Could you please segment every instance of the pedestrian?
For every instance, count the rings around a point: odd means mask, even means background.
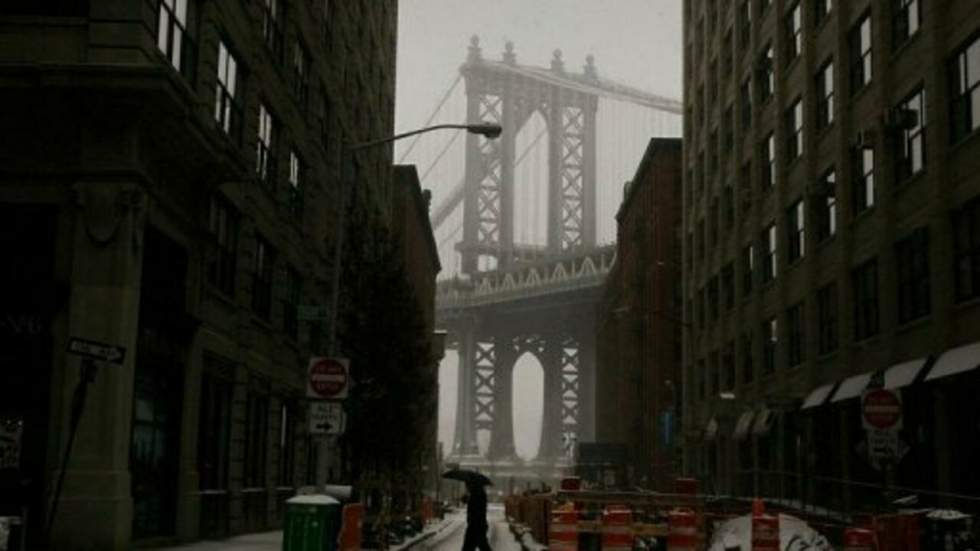
[[[479,482],[468,482],[467,487],[468,498],[467,503],[467,524],[462,551],[470,551],[476,549],[483,551],[490,551],[491,548],[487,539],[488,524],[487,519],[487,495],[483,484]]]

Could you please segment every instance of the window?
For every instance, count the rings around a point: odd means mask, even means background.
[[[919,0],[892,0],[893,14],[892,24],[893,36],[893,48],[897,48],[904,44],[908,39],[918,31],[921,21],[921,15],[920,11]]]
[[[785,116],[786,132],[786,152],[787,164],[797,159],[803,153],[803,109],[802,98],[797,98],[796,100],[787,111]]]
[[[787,64],[792,63],[802,52],[803,37],[802,10],[799,1],[787,10],[785,17]]]
[[[730,104],[725,111],[723,125],[724,123],[724,152],[726,155],[730,155],[734,148],[734,119],[733,108]]]
[[[730,262],[724,266],[721,272],[721,279],[722,293],[724,296],[724,305],[726,310],[732,310],[735,305],[735,281],[734,264]]]
[[[920,88],[904,100],[898,107],[894,113],[898,142],[898,149],[896,157],[896,181],[901,182],[921,172],[924,167],[925,160],[924,155],[924,129],[926,122],[925,99],[925,91]]]
[[[716,321],[719,316],[719,279],[717,275],[715,275],[708,281],[707,290],[707,298],[710,317],[710,321]]]
[[[734,186],[728,184],[723,187],[722,204],[723,202],[723,224],[726,229],[731,229],[734,225],[735,214],[734,205],[735,200],[734,195]]]
[[[829,16],[832,10],[833,4],[833,0],[815,0],[814,5],[814,26],[819,27]]]
[[[201,378],[199,415],[198,420],[198,452],[197,456],[198,486],[202,493],[201,533],[214,536],[228,535],[228,497],[230,456],[231,412],[233,389],[233,364],[204,356],[204,373]]]
[[[787,366],[794,367],[803,363],[805,354],[805,336],[804,305],[802,302],[788,308],[786,314],[788,339],[787,344]]]
[[[876,259],[872,259],[854,269],[852,273],[854,292],[854,306],[855,340],[861,341],[877,334],[879,329],[877,270]]]
[[[776,158],[774,133],[769,133],[762,143],[760,157],[766,161],[762,171],[762,190],[765,191],[771,190],[775,185],[775,166]]]
[[[274,118],[266,106],[260,103],[259,108],[259,118],[257,142],[256,171],[259,179],[271,189],[275,189],[276,173],[276,163],[273,142],[277,133],[277,126]]]
[[[329,95],[325,86],[321,86],[321,98],[322,102],[320,116],[320,120],[321,140],[324,148],[328,150],[329,138],[331,131],[330,127],[331,121],[331,103]]]
[[[160,51],[164,54],[175,69],[188,77],[192,77],[194,66],[194,46],[187,31],[188,27],[189,11],[193,6],[193,0],[159,0],[157,39],[157,45]]]
[[[279,467],[277,483],[279,487],[292,488],[295,484],[294,473],[296,440],[295,436],[296,414],[296,407],[290,400],[283,400],[280,406],[278,447],[279,451]]]
[[[817,107],[817,127],[821,130],[830,126],[834,120],[834,68],[833,61],[829,59],[818,72],[816,79]]]
[[[859,214],[874,206],[875,202],[874,163],[874,149],[869,147],[862,147],[855,150],[855,164],[856,170],[854,190],[854,215]]]
[[[301,42],[297,39],[294,49],[292,63],[292,84],[293,92],[303,108],[307,105],[309,90],[309,55],[306,49]]]
[[[709,98],[712,106],[716,104],[718,97],[719,86],[718,81],[719,81],[718,62],[716,58],[711,60],[709,67],[708,78]]]
[[[266,240],[257,235],[256,240],[252,296],[252,309],[263,318],[268,319],[270,315],[271,303],[271,294],[273,274],[273,266],[275,258],[275,252]]]
[[[765,48],[758,62],[758,71],[759,98],[760,102],[765,103],[773,95],[775,83],[774,64],[774,51],[770,42]]]
[[[872,80],[872,49],[871,22],[870,13],[866,13],[851,30],[849,35],[850,77],[851,95],[855,94],[866,86]]]
[[[768,283],[775,279],[777,274],[776,257],[777,238],[776,237],[776,227],[775,223],[771,223],[762,233],[760,238],[763,244],[763,249],[764,253],[762,265],[762,279],[763,283]]]
[[[698,254],[699,258],[704,259],[706,255],[706,243],[705,220],[701,219],[698,223],[697,233],[698,249]]]
[[[752,337],[751,333],[743,333],[740,338],[741,350],[741,363],[742,383],[750,383],[754,377],[754,368],[752,344]]]
[[[739,11],[740,37],[739,39],[741,47],[743,51],[748,49],[751,43],[751,35],[752,17],[751,13],[750,0],[742,0]]]
[[[956,299],[961,302],[980,296],[980,198],[972,200],[961,209],[955,212],[953,216],[955,273]]]
[[[959,51],[950,62],[948,71],[951,98],[950,111],[952,142],[958,142],[974,131],[980,124],[980,38],[974,40]]]
[[[289,160],[289,187],[287,191],[287,206],[291,214],[298,215],[302,212],[303,184],[302,180],[303,168],[301,161],[295,150],[291,150]]]
[[[284,38],[283,26],[285,19],[284,15],[285,0],[263,0],[263,37],[265,44],[273,55],[275,61],[279,63],[283,62]]]
[[[755,270],[754,263],[754,246],[751,244],[747,244],[742,250],[742,282],[743,296],[748,296],[752,293],[754,274]]]
[[[831,283],[817,290],[818,324],[818,353],[822,355],[835,351],[838,346],[838,300],[836,283]]]
[[[742,84],[740,90],[741,122],[743,131],[751,127],[752,120],[751,78],[746,78]]]
[[[767,375],[771,374],[775,371],[776,361],[776,352],[778,344],[778,332],[777,319],[773,317],[768,320],[763,322],[761,327],[761,331],[763,355],[763,362],[762,369],[763,375]]]
[[[218,77],[216,82],[215,101],[215,118],[219,125],[226,134],[237,135],[241,116],[241,107],[236,95],[238,87],[238,62],[228,49],[224,42],[219,42],[218,55]]]
[[[834,168],[830,168],[821,176],[817,186],[811,198],[814,209],[814,214],[816,237],[817,242],[821,242],[835,235],[837,226],[836,187],[836,178]]]
[[[896,243],[896,267],[897,271],[899,323],[905,323],[930,314],[930,293],[928,232],[926,228],[919,228],[910,235]]]
[[[772,0],[758,0],[759,12],[760,14],[764,14],[772,5]]]
[[[719,210],[719,199],[715,196],[711,202],[709,222],[710,234],[710,243],[711,247],[717,246],[719,235],[719,227],[720,223]]]
[[[725,33],[723,49],[722,56],[723,54],[723,63],[724,73],[726,76],[731,75],[734,69],[733,62],[733,52],[734,48],[733,43],[732,29],[730,27]]]
[[[721,361],[721,385],[719,390],[732,390],[735,386],[735,346],[734,341],[729,341],[724,348]]]
[[[697,303],[697,311],[698,323],[700,327],[704,327],[706,319],[705,313],[706,309],[705,302],[706,304],[706,292],[704,287],[702,287],[698,290]]]
[[[747,220],[747,214],[751,209],[753,198],[751,171],[751,162],[747,161],[740,167],[739,180],[739,192],[740,202],[739,211],[742,216],[742,220]]]
[[[720,162],[719,159],[719,140],[718,129],[716,128],[711,131],[709,140],[710,158],[709,177],[713,178],[718,172]]]
[[[266,468],[269,404],[269,396],[257,388],[250,388],[247,394],[246,403],[245,436],[245,446],[243,484],[245,488],[266,488]]]
[[[708,395],[709,389],[709,375],[706,363],[704,359],[700,359],[697,363],[697,372],[700,376],[699,385],[699,390],[700,398],[704,399]]]
[[[805,209],[804,202],[801,198],[787,210],[787,262],[792,263],[805,255]]]
[[[298,336],[298,314],[297,310],[300,302],[302,290],[302,280],[299,272],[290,266],[286,268],[285,275],[285,283],[284,294],[282,299],[283,313],[283,328],[285,333],[295,340]]]
[[[217,251],[214,257],[209,261],[208,270],[208,283],[230,297],[234,295],[238,228],[238,215],[230,204],[221,197],[212,197],[210,202],[209,223],[209,230],[217,245]]]

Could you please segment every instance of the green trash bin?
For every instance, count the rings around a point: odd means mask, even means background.
[[[341,526],[341,505],[339,501],[326,495],[303,495],[290,498],[286,503],[286,515],[284,524],[283,551],[336,551],[338,537]]]

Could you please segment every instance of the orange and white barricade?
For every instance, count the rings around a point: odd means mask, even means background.
[[[843,551],[875,551],[877,547],[876,543],[875,532],[869,529],[854,527],[846,528],[843,535]]]
[[[696,549],[698,545],[698,527],[697,516],[693,510],[689,509],[679,508],[671,511],[668,516],[668,530],[667,547],[668,551],[692,551]]]
[[[578,511],[573,509],[567,510],[556,509],[552,511],[549,526],[549,541],[548,548],[552,550],[571,551],[578,551]]]
[[[627,507],[619,505],[611,505],[603,511],[601,523],[601,547],[603,551],[632,551],[634,540],[632,511]]]
[[[763,514],[753,514],[751,520],[752,533],[751,537],[752,547],[752,551],[780,551],[780,535],[779,520],[778,516],[761,513]]]
[[[338,537],[339,551],[359,551],[361,548],[361,538],[364,510],[364,506],[358,503],[344,505],[342,511],[342,526]]]

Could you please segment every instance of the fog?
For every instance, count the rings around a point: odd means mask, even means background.
[[[399,132],[422,127],[457,76],[460,64],[464,61],[471,35],[479,35],[484,58],[500,59],[506,41],[513,41],[518,63],[547,67],[555,49],[561,49],[567,70],[579,72],[588,54],[593,54],[600,75],[656,94],[679,99],[682,95],[682,57],[681,2],[677,0],[401,0],[400,5],[397,80],[396,127]],[[537,451],[540,428],[542,380],[541,368],[531,356],[523,356],[515,368],[515,403],[522,405],[515,410],[515,442],[519,455],[530,458]],[[439,438],[448,454],[452,444],[456,402],[457,366],[455,353],[449,353],[440,368],[440,405]],[[600,209],[600,225],[610,229],[615,205]],[[632,154],[620,163],[634,168],[640,156]],[[443,259],[444,273],[452,268],[452,260]],[[407,161],[423,163],[424,152]],[[396,159],[408,145],[400,144]]]

